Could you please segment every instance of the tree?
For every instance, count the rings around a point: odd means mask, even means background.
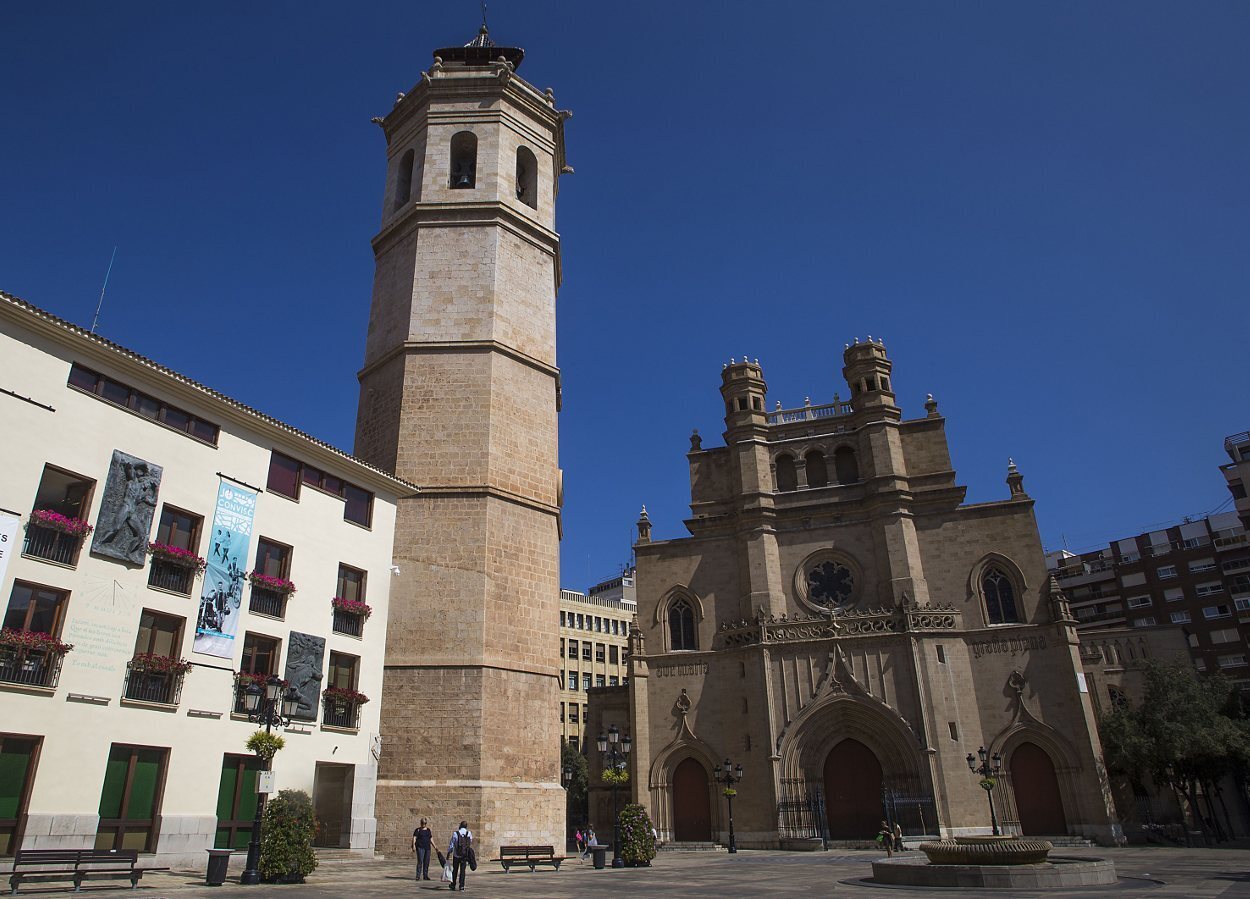
[[[568,827],[580,827],[588,819],[588,766],[586,758],[566,741],[561,741],[561,769],[571,769],[572,777],[567,786],[566,806]]]
[[[1185,798],[1198,827],[1206,833],[1212,824],[1219,834],[1220,829],[1211,797],[1218,792],[1218,782],[1227,774],[1242,769],[1250,755],[1250,736],[1236,691],[1221,674],[1199,679],[1190,667],[1149,662],[1144,667],[1145,689],[1139,704],[1118,707],[1100,719],[1099,726],[1107,769],[1139,783],[1146,774],[1158,785],[1166,785]],[[1205,815],[1199,805],[1198,786],[1202,787],[1207,807]]]

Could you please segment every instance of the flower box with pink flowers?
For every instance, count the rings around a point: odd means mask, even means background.
[[[297,591],[293,582],[284,578],[271,576],[255,571],[248,574],[249,583],[254,587],[284,596],[290,595]]]
[[[182,548],[162,543],[153,542],[148,544],[148,553],[152,556],[152,560],[183,568],[194,569],[197,573],[202,572],[206,569],[206,560],[195,553]]]
[[[333,609],[337,611],[358,616],[364,619],[368,619],[372,613],[371,607],[367,604],[361,601],[347,599],[340,597],[335,597],[331,600]]]
[[[55,511],[44,509],[32,511],[28,524],[68,535],[72,537],[82,538],[91,534],[94,529],[89,523],[81,519],[64,515]]]

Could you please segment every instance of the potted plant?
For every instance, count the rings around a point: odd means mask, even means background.
[[[186,674],[194,665],[184,659],[150,653],[144,653],[135,655],[129,664],[132,671],[156,674]]]
[[[285,578],[271,576],[254,571],[248,574],[248,581],[253,587],[272,592],[283,596],[287,596],[297,591],[293,582]]]
[[[620,855],[626,865],[631,867],[648,866],[656,854],[656,843],[651,822],[643,806],[631,802],[622,809],[619,819],[621,839]]]
[[[245,743],[246,748],[258,757],[265,761],[267,767],[275,755],[285,747],[285,739],[280,735],[267,732],[263,730],[256,730]]]
[[[89,523],[81,519],[67,516],[52,510],[40,509],[32,512],[28,524],[54,531],[78,538],[82,538],[91,534],[94,529]]]
[[[366,620],[371,616],[372,610],[369,605],[361,601],[347,599],[340,597],[334,597],[331,601],[334,610],[348,614],[356,615]]]
[[[348,703],[362,705],[368,702],[369,698],[361,692],[348,688],[332,686],[323,689],[323,698],[333,702],[337,705],[344,706]]]
[[[306,876],[319,866],[312,845],[318,826],[311,797],[306,792],[295,790],[283,790],[267,802],[263,815],[259,868],[262,880],[272,883],[303,883]]]
[[[28,631],[9,628],[4,628],[0,633],[0,646],[39,651],[51,651],[59,653],[65,653],[73,650],[73,645],[65,643],[49,633]]]
[[[148,552],[152,557],[153,561],[159,561],[176,567],[192,569],[198,574],[203,572],[207,565],[206,560],[195,553],[175,546],[151,541],[148,546]]]

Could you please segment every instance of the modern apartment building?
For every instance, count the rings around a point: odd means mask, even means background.
[[[151,853],[156,865],[202,864],[208,847],[244,848],[250,840],[260,762],[244,746],[257,727],[246,715],[245,690],[275,675],[297,691],[283,749],[273,761],[277,789],[300,789],[312,794],[321,824],[317,845],[370,852],[374,848],[379,715],[396,501],[416,488],[254,409],[8,294],[0,295],[0,612],[0,857],[22,848],[116,848]]]
[[[1227,512],[1114,541],[1108,547],[1078,554],[1058,550],[1047,554],[1047,567],[1067,596],[1080,631],[1176,625],[1185,629],[1195,666],[1201,671],[1221,670],[1234,679],[1250,683],[1250,657],[1246,643],[1250,632],[1250,549],[1245,528],[1236,513]]]
[[[585,728],[588,691],[595,687],[618,686],[627,683],[627,642],[636,607],[633,569],[628,569],[620,575],[594,585],[585,593],[568,589],[560,591],[561,673],[560,716],[563,739],[580,750],[586,746],[587,736]]]
[[[1250,530],[1250,498],[1247,494],[1247,485],[1250,481],[1250,432],[1244,431],[1227,437],[1224,442],[1224,448],[1231,461],[1221,467],[1234,501],[1236,511],[1244,528]]]

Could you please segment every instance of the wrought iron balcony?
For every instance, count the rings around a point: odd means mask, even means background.
[[[180,671],[168,671],[136,670],[133,662],[127,664],[127,673],[123,691],[123,699],[167,705],[177,705],[180,699],[185,673]]]
[[[76,565],[83,540],[82,536],[75,536],[52,529],[30,524],[27,527],[23,551],[25,555],[69,566]]]
[[[196,569],[154,557],[150,562],[148,586],[188,596],[191,595]]]
[[[277,618],[283,618],[287,594],[253,585],[251,589],[249,601],[249,611]]]
[[[57,686],[65,651],[52,648],[33,648],[6,646],[0,645],[0,682],[25,686],[52,688]]]
[[[362,637],[364,621],[363,615],[334,608],[332,628],[334,632],[356,637]]]
[[[328,726],[349,729],[358,729],[362,703],[335,697],[323,697],[323,723]]]

